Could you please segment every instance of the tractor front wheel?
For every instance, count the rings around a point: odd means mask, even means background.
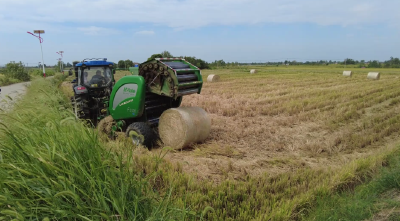
[[[149,148],[151,148],[154,144],[157,138],[156,134],[150,126],[144,122],[134,122],[127,127],[126,132],[126,136],[132,139],[133,144],[136,145],[143,145]]]

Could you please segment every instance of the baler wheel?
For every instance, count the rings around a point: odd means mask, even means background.
[[[134,145],[138,145],[140,144],[145,146],[149,148],[151,148],[155,142],[157,137],[156,134],[150,126],[144,122],[134,122],[127,127],[126,132],[126,136],[132,139],[132,141]]]

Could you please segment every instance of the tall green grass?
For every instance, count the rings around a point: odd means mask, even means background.
[[[30,71],[29,69],[29,74],[33,76],[38,76],[42,77],[43,76],[43,72],[42,69],[31,69]],[[49,68],[45,70],[46,74],[46,76],[54,76],[56,73],[57,72],[53,69],[49,69]]]
[[[0,220],[22,219],[33,220],[42,220],[46,218],[53,220],[162,220],[181,220],[189,218],[195,218],[196,213],[184,210],[179,210],[174,208],[167,194],[161,195],[152,189],[150,184],[153,174],[132,173],[131,157],[125,157],[106,150],[99,141],[97,132],[74,119],[72,112],[68,108],[68,101],[57,88],[60,75],[51,80],[40,79],[33,82],[29,88],[27,94],[21,101],[17,102],[12,112],[1,114],[0,137]]]
[[[388,166],[379,170],[379,174],[372,181],[356,187],[355,189],[346,189],[343,191],[328,196],[324,196],[318,199],[315,207],[313,210],[304,220],[365,220],[369,219],[383,209],[390,209],[397,208],[397,212],[392,214],[385,214],[388,216],[388,220],[399,220],[400,213],[398,211],[400,205],[399,194],[393,196],[393,191],[399,193],[400,191],[400,150],[398,150],[388,157]]]

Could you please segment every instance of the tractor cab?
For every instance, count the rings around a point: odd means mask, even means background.
[[[86,59],[81,62],[76,64],[74,68],[76,76],[76,81],[74,85],[73,84],[74,96],[70,98],[74,107],[75,114],[77,118],[82,118],[91,120],[95,125],[97,121],[107,115],[107,105],[115,82],[114,77],[115,71],[113,62],[107,62],[107,58],[104,59]]]
[[[113,68],[113,62],[107,62],[107,59],[98,60],[90,59],[86,59],[80,63],[76,64],[77,72],[77,81],[78,79],[77,85],[83,86],[88,89],[102,89],[110,87],[114,81],[113,74],[114,76],[115,71]]]

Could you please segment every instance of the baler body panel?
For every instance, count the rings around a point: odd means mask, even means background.
[[[156,58],[155,60],[151,60],[143,63],[139,65],[139,75],[144,77],[148,91],[148,92],[163,96],[166,96],[175,99],[182,96],[196,93],[200,94],[203,82],[200,69],[181,58]]]
[[[124,76],[115,84],[112,91],[110,100],[109,105],[109,111],[114,120],[127,119],[141,117],[143,113],[144,108],[144,104],[146,91],[144,78],[140,76]]]

